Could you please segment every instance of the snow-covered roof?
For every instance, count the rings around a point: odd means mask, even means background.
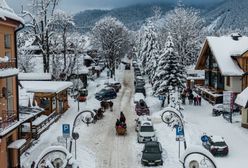
[[[215,57],[220,70],[223,76],[241,76],[244,72],[232,58],[231,56],[235,56],[243,54],[244,52],[248,50],[248,37],[244,36],[238,38],[240,39],[236,40],[233,40],[234,39],[230,36],[224,36],[220,37],[207,37],[208,44],[212,52]]]
[[[24,139],[20,139],[16,140],[10,144],[9,143],[8,148],[15,149],[20,149],[26,142],[26,140]]]
[[[44,109],[37,107],[30,107],[20,106],[19,109],[19,121],[20,119],[23,123],[24,122],[33,117],[38,115],[44,111]]]
[[[247,108],[248,103],[247,105],[248,99],[248,87],[239,94],[237,96],[235,100],[235,103],[245,108]]]
[[[0,0],[0,18],[4,20],[6,20],[6,18],[9,18],[20,22],[24,24],[24,20],[18,16],[16,14],[13,10],[13,9],[10,8],[7,4],[5,0]]]
[[[19,70],[15,68],[9,68],[5,69],[0,69],[0,77],[4,77],[16,75],[19,73]]]
[[[38,81],[45,80],[50,80],[52,79],[52,75],[49,73],[19,73],[18,75],[18,79],[21,80],[40,80]]]
[[[21,81],[21,85],[25,88],[27,92],[35,92],[52,93],[57,93],[61,92],[61,91],[66,89],[73,85],[73,83],[72,82],[56,81]]]

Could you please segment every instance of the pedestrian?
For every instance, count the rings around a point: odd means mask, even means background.
[[[193,100],[194,102],[195,107],[197,104],[197,98],[198,97],[194,96]]]
[[[111,101],[109,101],[109,105],[111,113],[113,110],[113,102]]]
[[[182,103],[184,105],[185,105],[186,93],[184,91],[181,95]]]
[[[126,119],[123,113],[124,112],[120,112],[120,122],[121,122],[125,123]]]
[[[200,95],[199,97],[199,106],[201,106],[201,99],[202,99]]]
[[[191,94],[189,94],[188,99],[189,100],[189,104],[192,105],[193,103],[194,96],[191,92]]]
[[[118,118],[116,121],[116,126],[117,128],[120,124],[120,120]]]
[[[35,162],[33,161],[31,165],[31,168],[35,168]]]

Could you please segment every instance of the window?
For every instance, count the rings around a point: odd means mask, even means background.
[[[226,79],[226,85],[229,86],[230,86],[230,76],[227,76]]]
[[[9,34],[5,34],[4,38],[5,42],[5,47],[6,49],[10,49],[11,47],[11,35]]]
[[[9,112],[13,112],[14,108],[14,104],[13,89],[13,78],[7,78],[7,83],[6,81],[7,89],[7,109]]]

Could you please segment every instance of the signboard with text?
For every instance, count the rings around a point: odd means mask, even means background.
[[[223,91],[223,107],[225,112],[232,112],[233,110],[234,103],[234,99],[235,95],[234,92],[228,91]]]

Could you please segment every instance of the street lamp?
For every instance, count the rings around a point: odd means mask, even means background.
[[[184,147],[185,151],[187,147],[185,136],[184,127],[184,123],[182,117],[183,117],[180,111],[174,108],[170,107],[166,107],[164,110],[164,111],[161,116],[162,121],[168,125],[168,126],[172,126],[173,124],[173,128],[175,126],[177,126],[177,133],[180,127],[180,136],[182,136],[184,143]],[[180,156],[180,138],[178,139],[179,141],[179,158]]]
[[[56,168],[58,167],[63,168],[70,166],[76,167],[75,163],[72,162],[72,156],[67,150],[67,149],[61,146],[51,146],[42,151],[36,162],[37,163],[33,162],[35,164],[34,167],[37,168],[43,167]]]
[[[184,168],[191,168],[210,167],[217,168],[217,164],[216,166],[215,160],[212,154],[207,150],[201,146],[192,146],[186,149],[184,153],[181,157],[179,161],[182,163],[183,167]]]
[[[82,121],[87,124],[87,126],[92,123],[93,123],[94,119],[94,117],[95,113],[89,110],[85,110],[81,112],[75,117],[73,124],[72,131],[72,138],[70,140],[69,152],[71,153],[72,149],[72,140],[75,140],[75,160],[76,158],[76,141],[79,137],[79,133],[75,132],[74,132],[76,125],[76,123],[79,117],[82,116],[81,121]]]

